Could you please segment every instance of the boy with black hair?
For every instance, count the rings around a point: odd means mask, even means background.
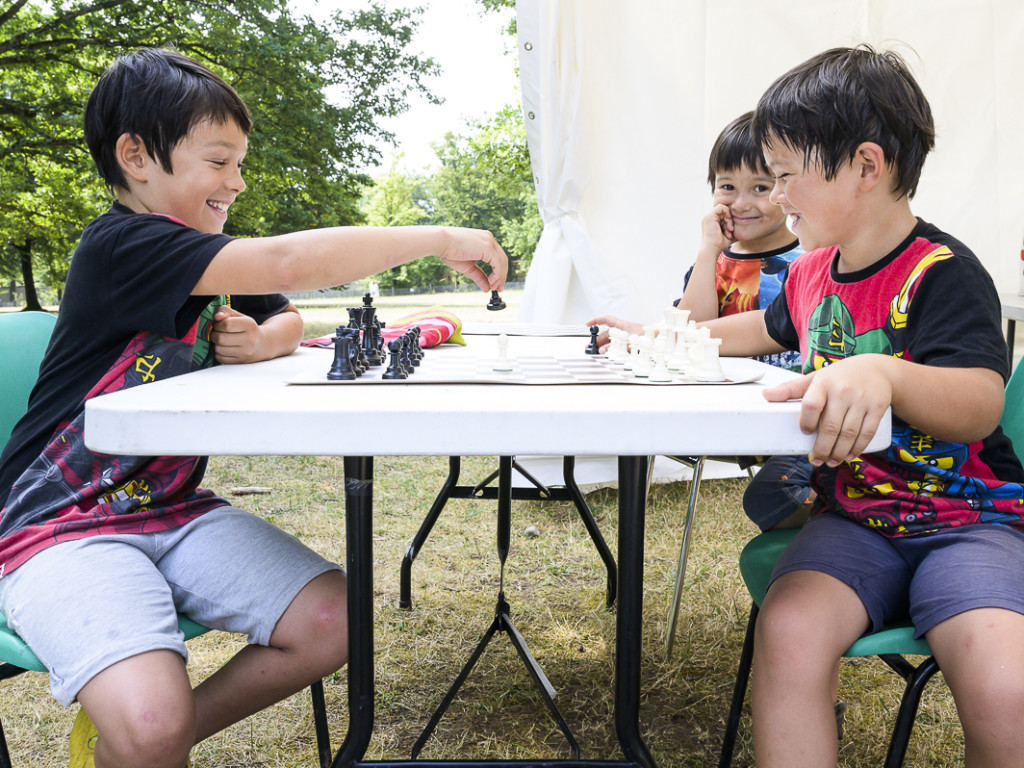
[[[817,494],[811,517],[778,562],[757,623],[752,697],[755,751],[760,768],[836,765],[831,699],[834,670],[843,651],[861,635],[904,613],[927,639],[954,696],[964,730],[966,764],[973,768],[1024,765],[1024,645],[1024,470],[998,425],[1008,367],[996,290],[984,267],[962,243],[912,215],[909,204],[935,136],[929,104],[900,56],[863,47],[828,50],[783,75],[761,96],[753,126],[775,180],[772,196],[808,251],[791,265],[782,297],[767,309],[709,322],[726,355],[745,355],[799,348],[806,376],[764,392],[771,402],[802,398],[800,427],[817,435],[809,455]],[[892,444],[886,452],[862,454],[887,407],[892,408]]]
[[[698,322],[768,307],[780,294],[786,269],[803,251],[796,237],[786,228],[784,212],[768,199],[773,181],[753,132],[753,112],[749,111],[729,123],[717,137],[708,156],[708,181],[713,194],[713,207],[701,220],[701,241],[693,267],[686,274],[683,294],[675,306],[690,312],[689,318]],[[745,489],[743,504],[745,513],[762,531],[780,527],[796,527],[806,520],[810,492],[809,481],[811,468],[805,456],[778,456],[767,459]],[[586,323],[622,328],[632,334],[643,335],[642,325],[612,316],[599,316]],[[787,350],[761,359],[782,368],[797,368],[800,364],[799,353]],[[597,341],[607,344],[607,331]]]
[[[246,186],[240,173],[252,120],[237,93],[207,68],[173,51],[150,49],[119,58],[101,78],[85,107],[86,139],[101,175],[117,198],[110,209],[87,226],[71,262],[62,308],[26,412],[0,457],[0,605],[9,622],[49,668],[53,695],[66,706],[76,699],[83,705],[71,735],[71,766],[181,768],[193,744],[341,668],[348,656],[345,577],[341,570],[277,528],[199,487],[207,459],[94,455],[83,444],[83,410],[88,398],[211,365],[261,361],[293,352],[302,337],[302,319],[282,292],[340,285],[432,253],[488,291],[503,287],[507,259],[489,232],[451,228],[336,228],[241,240],[221,234],[230,206]],[[185,647],[175,619],[179,611],[206,626],[249,635],[249,645],[193,691],[184,665]],[[491,265],[486,276],[476,261]]]

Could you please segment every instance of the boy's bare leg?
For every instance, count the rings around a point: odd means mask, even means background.
[[[196,727],[196,743],[232,724],[283,699],[344,666],[348,657],[346,577],[339,571],[330,571],[315,578],[302,589],[279,620],[271,637],[269,646],[248,645],[195,689]]]
[[[94,759],[96,768],[179,768],[184,765],[195,739],[196,710],[193,695],[182,657],[173,651],[157,650],[138,655],[113,664],[91,679],[78,694],[78,700],[102,736],[96,741]]]
[[[954,698],[965,735],[965,767],[970,768],[1010,768],[1024,766],[1024,730],[1020,727],[1024,714],[1024,643],[1024,616],[1013,611],[995,608],[983,608],[964,612],[937,625],[926,636]]]
[[[839,758],[835,716],[836,668],[842,653],[868,626],[867,612],[854,590],[828,574],[812,571],[797,571],[782,575],[770,589],[757,619],[752,677],[752,716],[756,762],[759,768],[834,768]]]
[[[320,574],[302,589],[279,620],[267,647],[248,645],[193,691],[182,659],[176,652],[160,650],[141,654],[112,665],[91,680],[77,696],[99,732],[94,755],[96,768],[179,768],[184,765],[191,747],[214,733],[277,702],[342,667],[348,657],[346,578],[339,570]]]

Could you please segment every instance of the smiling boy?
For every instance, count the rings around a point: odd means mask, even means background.
[[[336,228],[246,239],[221,234],[232,204],[245,188],[241,170],[252,120],[238,94],[208,69],[171,50],[144,50],[118,59],[100,79],[86,106],[84,133],[101,176],[117,197],[109,210],[86,226],[72,260],[60,312],[26,415],[16,426],[0,458],[0,609],[50,671],[51,691],[65,706],[77,699],[82,706],[71,737],[71,768],[180,768],[197,742],[339,669],[347,660],[346,581],[340,569],[277,528],[200,487],[206,458],[95,455],[84,446],[83,405],[91,397],[221,363],[248,363],[289,354],[301,340],[302,320],[283,293],[339,285],[431,253],[487,290],[502,288],[508,260],[489,232],[451,228]],[[180,611],[205,626],[246,634],[250,644],[193,690],[184,664],[186,649],[175,617]],[[491,265],[486,276],[476,262]]]
[[[776,182],[771,195],[808,251],[791,265],[783,296],[766,310],[709,322],[727,356],[798,347],[806,376],[764,393],[772,401],[802,398],[800,428],[818,432],[809,455],[817,495],[810,519],[779,560],[757,622],[752,697],[756,763],[763,768],[836,765],[837,750],[830,694],[835,666],[844,650],[862,634],[906,614],[929,643],[954,696],[964,729],[967,766],[1024,765],[1024,733],[1019,726],[1024,700],[1024,498],[1024,470],[998,425],[1008,371],[995,286],[977,258],[960,242],[912,215],[909,204],[935,136],[929,104],[899,55],[864,47],[828,50],[783,75],[761,96],[753,124]],[[892,444],[886,452],[862,454],[887,407],[892,408]]]

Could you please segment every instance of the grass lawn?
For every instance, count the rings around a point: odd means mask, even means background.
[[[376,460],[374,542],[377,673],[377,724],[368,759],[403,759],[493,617],[498,580],[493,502],[451,500],[413,567],[413,607],[397,608],[400,559],[448,473],[445,458],[381,457]],[[715,765],[750,603],[737,570],[738,552],[755,531],[741,511],[743,479],[704,481],[673,659],[664,659],[665,630],[688,490],[687,482],[653,486],[647,517],[641,728],[661,768]],[[612,711],[614,612],[606,609],[604,568],[570,502],[513,502],[513,532],[505,585],[513,620],[558,691],[557,704],[578,739],[585,758],[617,758]],[[506,636],[496,635],[422,754],[427,759],[506,757],[520,759],[566,758],[569,751]],[[342,462],[330,457],[213,457],[205,484],[285,529],[336,561],[345,562]],[[317,765],[308,694],[304,692],[209,739],[192,752],[195,768],[292,767]],[[854,660],[842,665],[840,694],[849,705],[839,765],[850,768],[881,764],[903,683],[876,660]],[[45,675],[29,674],[6,682],[1,711],[15,765],[44,768],[67,763],[67,739],[77,707],[65,710],[51,700]],[[939,677],[926,692],[908,754],[907,765],[947,766],[962,763],[962,738],[949,692]],[[200,681],[240,647],[241,639],[215,632],[191,642],[189,672]],[[514,312],[486,313],[486,294],[450,294],[437,298],[469,322],[514,322]],[[325,682],[334,748],[344,739],[347,722],[346,680],[343,672]],[[613,488],[590,491],[587,499],[614,553],[618,499]],[[300,308],[309,321],[308,336],[325,334],[347,319],[342,305]],[[464,460],[462,482],[477,483],[497,467],[495,458],[477,457]],[[749,718],[744,717],[734,766],[752,767]],[[386,321],[424,304],[403,303],[400,297],[377,300]],[[255,485],[269,490],[253,496],[231,491]],[[540,530],[536,537],[523,534],[531,524]]]

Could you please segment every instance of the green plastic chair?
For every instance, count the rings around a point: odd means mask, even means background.
[[[844,652],[844,657],[877,656],[907,682],[897,715],[885,763],[885,768],[897,768],[903,765],[910,736],[922,693],[928,681],[939,669],[926,640],[914,638],[914,627],[906,621],[884,626],[880,631],[860,638]],[[773,567],[785,548],[797,533],[797,529],[764,532],[747,543],[740,555],[740,573],[753,600],[719,761],[719,768],[728,768],[731,763],[753,655],[754,629],[759,608],[764,598]],[[1010,438],[1019,456],[1024,448],[1024,368],[1018,364],[1007,385],[1001,428]],[[905,656],[922,656],[927,658],[915,667]]]
[[[0,379],[0,446],[5,445],[15,425],[26,410],[30,393],[38,375],[39,366],[50,338],[56,319],[53,315],[43,312],[0,313],[0,358],[3,362],[3,375]],[[0,612],[0,680],[10,679],[27,671],[48,672],[46,668],[20,637],[9,627],[5,616]],[[312,698],[319,759],[322,768],[330,766],[333,757],[330,746],[322,681],[317,681],[310,687]],[[178,614],[178,625],[187,641],[211,631],[182,614]],[[1,722],[0,722],[0,768],[13,768]]]

